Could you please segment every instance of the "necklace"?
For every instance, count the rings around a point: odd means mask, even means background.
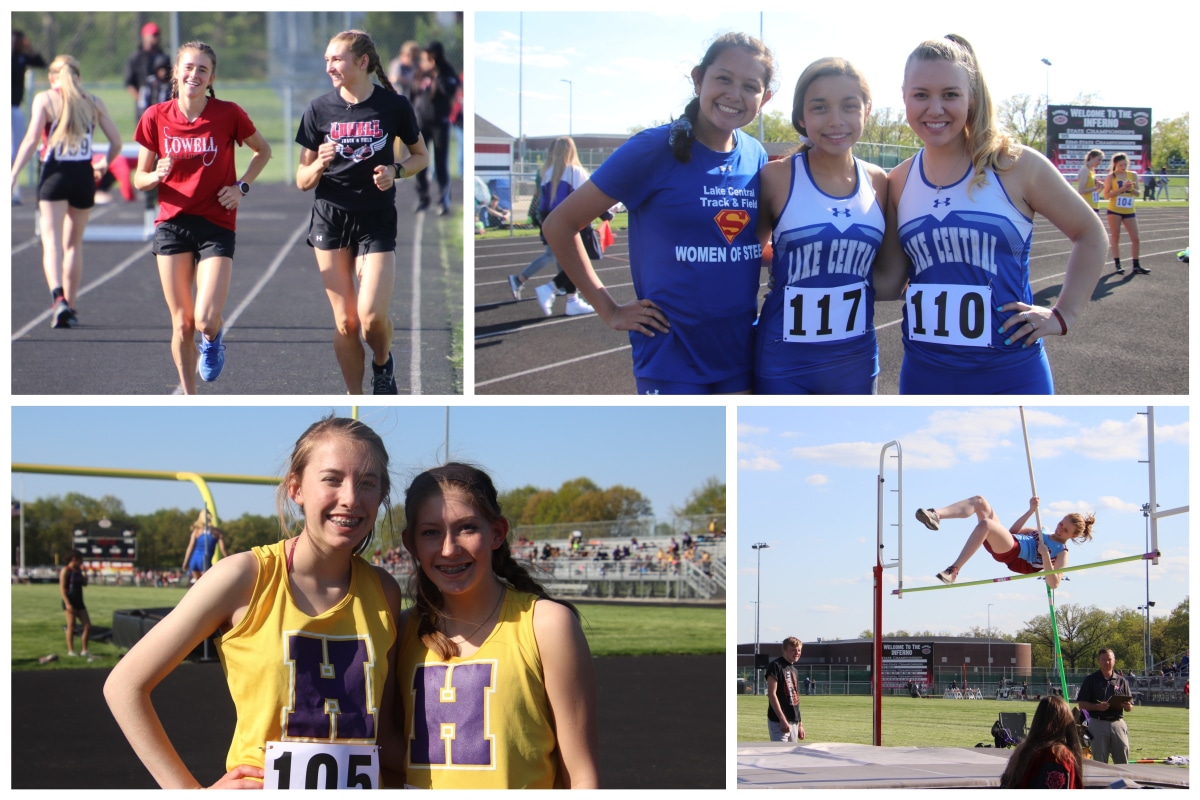
[[[476,633],[493,617],[500,606],[505,596],[506,592],[502,589],[495,605],[486,617],[471,630],[468,634],[461,636],[462,641],[467,641]],[[448,633],[443,627],[443,633]],[[457,637],[449,637],[452,638],[459,638]]]
[[[958,181],[959,177],[958,167],[968,155],[964,152],[956,161],[952,169],[950,182],[940,184],[936,181],[927,172],[926,176],[930,181],[935,186],[936,190],[935,194],[939,194],[942,189]]]

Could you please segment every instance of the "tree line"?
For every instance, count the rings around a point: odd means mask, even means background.
[[[1096,654],[1102,648],[1112,648],[1116,657],[1117,667],[1125,670],[1134,669],[1141,673],[1146,669],[1144,650],[1145,617],[1142,611],[1121,607],[1111,611],[1093,605],[1065,604],[1056,607],[1059,639],[1064,665],[1068,671],[1086,671],[1095,667]],[[990,638],[997,641],[1029,643],[1031,647],[1031,666],[1036,669],[1052,669],[1054,648],[1053,631],[1048,613],[1029,619],[1016,634],[987,629],[975,626],[962,633],[899,630],[885,634],[885,638],[929,639],[935,637],[957,636],[971,638]],[[1189,598],[1185,597],[1168,615],[1150,620],[1151,656],[1156,669],[1179,659],[1189,650]],[[864,630],[859,638],[872,639],[872,631]]]
[[[11,13],[11,28],[23,31],[47,62],[59,54],[71,54],[84,66],[86,83],[122,81],[125,61],[138,47],[140,27],[151,21],[162,28],[161,47],[169,51],[169,14],[164,11],[108,11],[90,12],[26,11]],[[199,39],[213,46],[219,57],[219,72],[221,79],[266,81],[270,73],[267,12],[180,12],[180,43]],[[351,22],[371,34],[385,66],[405,41],[415,40],[423,47],[433,40],[442,40],[448,59],[460,70],[464,68],[461,23],[452,30],[441,27],[436,12],[353,12]],[[344,12],[317,12],[339,31],[346,21]],[[314,56],[314,70],[320,71],[324,41]]]
[[[1018,94],[998,102],[996,106],[997,122],[1012,133],[1020,143],[1042,153],[1046,153],[1046,104],[1044,95]],[[1155,172],[1166,171],[1170,158],[1189,160],[1190,125],[1189,112],[1179,117],[1156,120],[1152,128],[1150,145]],[[907,123],[903,109],[873,108],[864,126],[860,141],[866,143],[920,148],[923,144]],[[797,134],[791,123],[790,113],[776,109],[763,114],[763,142],[798,143]],[[1083,94],[1071,101],[1069,105],[1095,105],[1095,95]],[[757,120],[742,129],[751,136],[758,137],[759,124]]]
[[[23,503],[25,558],[26,566],[62,564],[72,548],[75,529],[105,519],[135,528],[137,535],[136,566],[141,569],[169,569],[181,567],[193,524],[201,509],[160,509],[150,514],[129,514],[120,498],[109,495],[97,498],[73,492],[58,496],[43,497]],[[603,488],[587,477],[567,480],[555,491],[528,485],[500,494],[501,509],[514,526],[574,522],[603,522],[654,516],[651,502],[635,489],[619,485]],[[239,552],[280,540],[280,522],[277,514],[245,514],[235,519],[219,519],[228,552]],[[725,516],[725,484],[711,477],[671,511],[678,516]],[[378,521],[376,532],[379,549],[401,546],[400,535],[406,523],[402,504]],[[20,517],[12,515],[12,564],[20,563]]]

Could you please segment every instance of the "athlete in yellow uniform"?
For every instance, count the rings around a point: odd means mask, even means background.
[[[1150,270],[1141,266],[1139,260],[1140,241],[1134,207],[1139,190],[1137,174],[1127,170],[1128,160],[1125,153],[1116,153],[1112,158],[1110,170],[1105,182],[1104,197],[1108,200],[1107,215],[1110,238],[1110,246],[1114,259],[1116,273],[1125,274],[1120,262],[1120,233],[1122,224],[1130,237],[1134,274],[1150,274]]]
[[[542,586],[511,556],[507,520],[502,516],[494,484],[486,473],[470,465],[450,463],[419,475],[406,492],[404,544],[418,566],[413,577],[414,606],[399,617],[402,635],[395,693],[405,715],[404,764],[407,785],[423,788],[598,788],[595,679],[590,653],[573,605],[551,599]]]
[[[228,555],[203,574],[171,613],[146,634],[114,668],[103,689],[113,715],[144,765],[163,789],[203,788],[171,744],[150,700],[152,690],[209,634],[220,630],[220,655],[239,716],[225,774],[212,788],[308,788],[373,788],[402,785],[402,761],[378,745],[396,740],[392,709],[400,587],[383,569],[370,566],[359,556],[369,545],[381,507],[390,515],[388,457],[380,436],[357,420],[328,417],[312,425],[297,441],[278,494],[283,534],[296,528],[289,519],[298,511],[303,518],[301,532],[277,544]]]
[[[1093,149],[1086,154],[1085,161],[1077,174],[1076,187],[1080,194],[1099,215],[1101,204],[1100,188],[1096,182],[1095,169],[1103,159],[1104,155],[1103,150]]]
[[[418,638],[416,620],[409,620],[401,642],[396,691],[405,711],[407,784],[421,788],[555,788],[558,784],[558,756],[555,729],[533,625],[536,595],[506,590],[496,626],[474,654],[443,661]]]

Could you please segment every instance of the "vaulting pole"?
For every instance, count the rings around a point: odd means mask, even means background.
[[[1057,671],[1064,701],[1070,703],[1071,699],[1068,694],[1058,629],[1053,590],[1047,580],[1046,587],[1049,609],[1050,622],[1053,634],[1055,667]],[[1033,467],[1029,440],[1023,406],[1019,407],[1032,495],[1038,497]],[[1039,508],[1035,509],[1038,542],[1042,543],[1042,528],[1039,503]],[[1053,563],[1045,566],[1053,567]]]

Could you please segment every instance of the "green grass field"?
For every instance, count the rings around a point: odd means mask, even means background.
[[[1000,712],[1025,712],[1030,722],[1036,707],[1034,702],[982,701],[917,700],[906,697],[884,697],[882,712],[882,745],[890,746],[971,747],[978,743],[993,744],[990,729]],[[807,741],[872,744],[872,698],[864,696],[807,696],[800,699]],[[1136,708],[1126,716],[1130,731],[1131,749],[1130,758],[1163,758],[1173,755],[1188,755],[1188,709],[1144,706]],[[737,699],[737,737],[739,742],[765,741],[767,737],[766,720],[767,700],[765,696],[740,695]]]
[[[594,656],[723,654],[725,647],[725,609],[580,603],[579,608],[583,617],[583,627]],[[13,670],[113,667],[123,650],[107,643],[94,643],[89,648],[94,660],[67,657],[59,590],[57,584],[12,585],[11,596],[11,664]],[[121,609],[173,607],[184,594],[184,589],[95,586],[85,589],[85,600],[94,626],[111,627],[113,611]],[[37,658],[51,653],[57,654],[59,659],[44,666],[37,664]]]

